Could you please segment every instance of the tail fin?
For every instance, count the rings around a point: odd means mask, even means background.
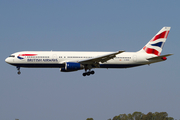
[[[159,56],[160,56],[160,55],[162,51],[162,49],[166,40],[171,27],[163,27],[149,42],[138,52],[146,52],[148,54],[153,54]]]

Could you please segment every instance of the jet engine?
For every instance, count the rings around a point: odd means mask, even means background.
[[[84,66],[82,64],[74,62],[67,62],[66,61],[65,66],[64,68],[60,68],[60,71],[63,72],[71,72],[79,70],[84,69]]]

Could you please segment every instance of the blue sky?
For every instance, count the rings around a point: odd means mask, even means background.
[[[179,1],[111,1],[58,1],[54,0],[50,1],[42,0],[44,1],[2,1],[0,3],[0,51],[1,55],[0,60],[0,74],[1,78],[0,83],[0,112],[1,114],[0,119],[7,120],[12,120],[16,118],[23,120],[32,120],[67,119],[84,120],[91,117],[95,120],[105,120],[124,113],[128,114],[137,111],[145,113],[152,112],[166,112],[173,118],[180,119],[179,110],[180,112],[180,86],[179,88],[180,81],[179,46],[180,30]],[[161,54],[166,54],[173,53],[173,56],[168,57],[167,61],[153,64],[149,66],[144,66],[126,69],[95,69],[96,74],[86,77],[82,76],[83,71],[68,73],[60,73],[59,69],[51,68],[44,69],[40,68],[36,69],[32,68],[21,68],[22,75],[17,75],[16,68],[5,63],[4,59],[14,52],[23,51],[48,51],[52,50],[57,51],[114,51],[123,50],[131,52],[140,50],[163,26],[168,26],[172,27],[163,50]]]

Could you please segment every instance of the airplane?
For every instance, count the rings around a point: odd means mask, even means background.
[[[163,27],[142,49],[136,52],[126,52],[122,50],[123,51],[109,52],[89,52],[81,51],[83,52],[77,51],[27,51],[17,52],[12,54],[8,57],[5,60],[5,62],[16,67],[18,71],[18,74],[21,74],[20,69],[21,67],[34,68],[60,68],[61,73],[62,72],[71,72],[81,70],[83,70],[84,68],[85,72],[81,75],[85,76],[88,76],[95,73],[92,69],[99,68],[127,68],[140,66],[158,62],[164,61],[168,58],[166,57],[174,54],[172,54],[160,55],[162,51],[162,49],[169,33],[171,27]]]

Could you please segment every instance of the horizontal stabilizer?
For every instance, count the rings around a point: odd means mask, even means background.
[[[165,58],[168,56],[174,55],[172,54],[166,54],[168,55],[164,55],[151,58],[147,59],[148,60],[158,60],[162,59],[163,60],[167,60]]]

